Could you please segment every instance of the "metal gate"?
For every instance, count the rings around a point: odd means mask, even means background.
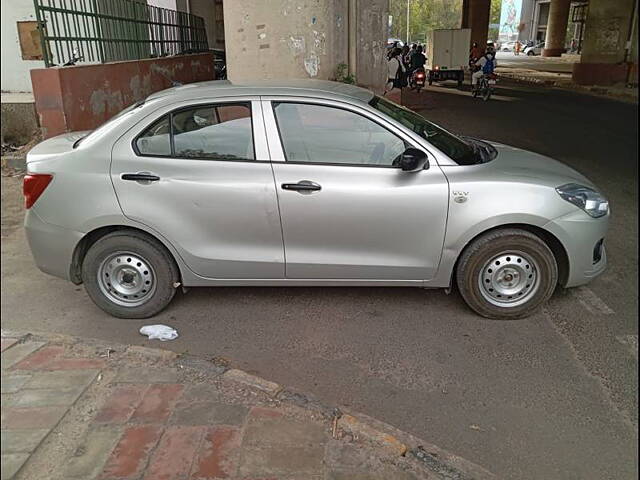
[[[137,0],[34,0],[35,9],[42,47],[43,59],[47,67],[79,61],[98,63],[161,57],[209,51],[204,21],[201,17],[174,10],[151,6]]]

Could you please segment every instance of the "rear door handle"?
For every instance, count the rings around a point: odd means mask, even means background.
[[[287,190],[303,192],[308,192],[317,191],[321,190],[321,186],[317,183],[306,180],[302,180],[297,183],[284,183],[280,186],[283,190]]]
[[[137,173],[125,173],[121,175],[122,180],[132,181],[145,182],[152,182],[159,181],[160,177],[151,173],[147,172],[139,172]]]

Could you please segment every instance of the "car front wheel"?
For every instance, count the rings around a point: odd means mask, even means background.
[[[539,237],[528,231],[517,229],[499,229],[483,235],[471,243],[464,251],[458,263],[456,272],[458,289],[466,302],[476,313],[488,318],[499,319],[515,319],[529,316],[551,297],[558,281],[558,270],[556,261],[552,251]]]
[[[82,264],[82,276],[86,291],[97,306],[113,316],[121,318],[148,318],[158,313],[168,305],[175,293],[175,285],[179,278],[179,272],[169,252],[154,239],[136,231],[120,231],[111,233],[99,239],[89,248]]]

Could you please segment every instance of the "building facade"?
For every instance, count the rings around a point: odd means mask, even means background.
[[[499,40],[502,42],[518,40],[523,43],[532,42],[537,43],[545,41],[549,19],[551,0],[503,0],[502,9]],[[567,30],[566,47],[570,51],[573,44],[575,52],[579,52],[584,39],[584,28],[588,4],[588,0],[577,0],[571,2]]]

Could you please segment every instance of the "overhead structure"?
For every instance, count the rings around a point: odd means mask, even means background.
[[[471,29],[471,42],[477,42],[481,48],[487,43],[490,14],[491,0],[463,0],[462,17],[462,22],[461,27]]]

